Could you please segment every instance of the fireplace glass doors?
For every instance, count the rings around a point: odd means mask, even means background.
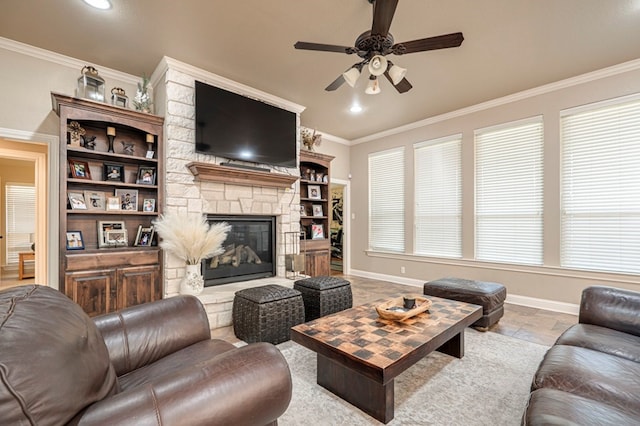
[[[226,222],[231,225],[231,229],[223,245],[224,252],[217,256],[202,261],[202,271],[206,286],[211,286],[275,276],[275,234],[276,222],[274,216],[230,216],[208,215],[207,219],[209,223]]]

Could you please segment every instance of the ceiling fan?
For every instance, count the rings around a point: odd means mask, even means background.
[[[362,70],[366,65],[370,74],[368,87],[365,92],[369,94],[376,94],[380,92],[377,76],[384,75],[392,83],[399,93],[405,93],[413,87],[405,77],[407,70],[395,65],[385,57],[390,54],[400,55],[425,51],[456,47],[460,46],[464,38],[461,32],[425,38],[399,43],[395,43],[393,36],[388,32],[399,0],[366,0],[373,5],[373,20],[371,30],[364,32],[357,38],[353,47],[306,42],[299,41],[293,46],[297,49],[356,54],[361,58],[361,62],[356,63],[325,88],[326,91],[333,91],[340,87],[345,81],[353,88]]]

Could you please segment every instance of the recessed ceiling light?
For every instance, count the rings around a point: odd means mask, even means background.
[[[353,113],[360,113],[362,111],[362,107],[358,104],[353,104],[350,108],[350,112]]]
[[[106,10],[111,8],[112,6],[109,0],[82,0],[86,3],[91,6],[102,10]]]

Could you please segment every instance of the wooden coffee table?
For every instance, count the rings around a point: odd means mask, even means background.
[[[424,357],[435,350],[460,358],[464,356],[464,329],[482,317],[482,308],[477,305],[429,296],[433,304],[428,311],[401,322],[380,319],[375,309],[383,300],[359,306],[295,326],[291,330],[291,339],[317,353],[317,383],[383,423],[387,423],[394,418],[394,378]]]

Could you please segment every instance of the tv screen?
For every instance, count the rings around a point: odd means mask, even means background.
[[[295,113],[229,91],[196,81],[195,86],[196,151],[228,159],[284,167],[296,167],[296,137],[297,130]]]

